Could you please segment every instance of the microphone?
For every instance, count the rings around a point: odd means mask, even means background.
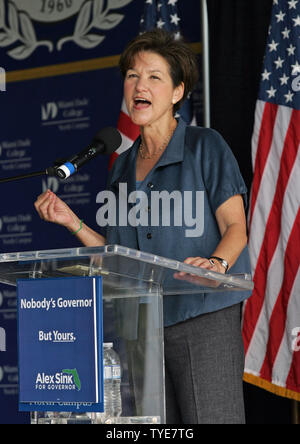
[[[85,164],[100,154],[105,155],[109,155],[118,149],[121,144],[122,140],[121,136],[118,130],[112,127],[108,127],[100,130],[95,136],[92,141],[90,145],[83,150],[73,156],[66,161],[62,164],[53,168],[49,168],[48,170],[51,174],[55,173],[55,175],[61,179],[66,179],[76,172]]]

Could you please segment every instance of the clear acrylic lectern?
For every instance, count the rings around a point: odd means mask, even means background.
[[[165,423],[163,308],[163,295],[175,296],[183,293],[187,297],[206,294],[218,298],[218,293],[228,290],[251,291],[254,286],[248,274],[232,275],[224,275],[151,254],[115,245],[108,245],[104,247],[78,248],[0,254],[0,283],[16,286],[18,279],[37,279],[74,276],[103,276],[103,331],[104,343],[113,343],[114,348],[120,357],[122,371],[121,386],[122,408],[121,416],[109,418],[97,413],[78,414],[74,413],[32,412],[32,423],[55,424],[82,423],[135,424],[156,424]],[[177,274],[184,271],[184,275]]]

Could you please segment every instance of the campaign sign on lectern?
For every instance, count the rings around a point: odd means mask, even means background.
[[[103,411],[103,371],[102,346],[103,342],[102,323],[102,277],[69,277],[71,278],[31,279],[18,281],[18,318],[19,340],[19,394],[20,410],[27,411],[99,411]]]

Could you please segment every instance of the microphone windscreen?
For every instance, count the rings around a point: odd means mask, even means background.
[[[92,144],[93,145],[103,144],[104,145],[104,149],[102,152],[103,155],[109,155],[111,154],[118,149],[122,142],[122,138],[119,132],[116,128],[112,127],[107,127],[102,129],[97,133],[93,139]]]

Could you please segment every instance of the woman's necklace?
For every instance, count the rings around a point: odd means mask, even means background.
[[[141,141],[139,148],[139,153],[142,159],[151,159],[158,155],[168,144],[172,137],[175,130],[176,126],[175,127],[170,133],[164,141],[163,143],[153,154],[149,155],[147,154],[144,146],[142,140]]]

